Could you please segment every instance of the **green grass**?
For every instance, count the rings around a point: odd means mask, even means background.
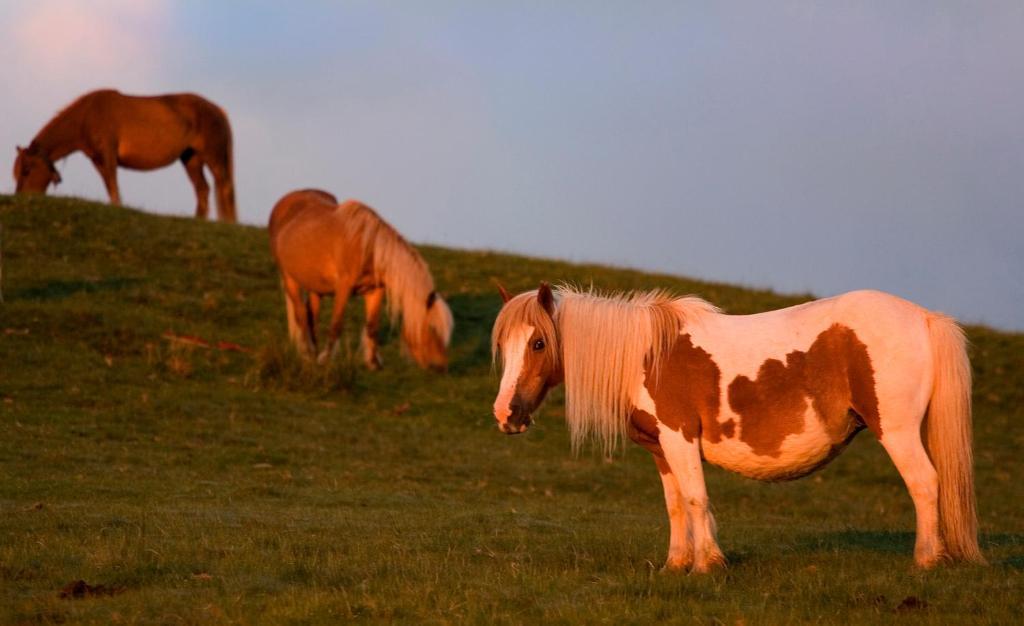
[[[702,295],[732,312],[755,312],[807,299],[673,277],[490,253],[423,248],[457,320],[449,376],[424,373],[403,360],[393,334],[384,345],[385,371],[367,373],[353,354],[327,374],[306,371],[282,348],[285,332],[282,301],[263,229],[166,218],[69,199],[0,197],[5,305],[0,305],[0,623],[286,623],[364,621],[507,623],[764,623],[811,622],[1006,623],[1018,620],[1024,593],[1024,336],[970,327],[975,372],[977,477],[983,546],[991,566],[942,568],[924,573],[912,570],[913,510],[905,489],[877,442],[864,433],[828,468],[805,481],[761,485],[709,467],[708,485],[730,569],[708,576],[660,574],[669,535],[657,473],[646,452],[634,446],[610,463],[593,454],[571,457],[557,392],[528,436],[499,436],[489,412],[497,384],[488,353],[489,328],[499,307],[494,279],[514,291],[535,287],[539,280],[566,280],[615,289],[663,287]],[[204,349],[167,341],[165,331],[245,345],[253,354]],[[76,579],[118,590],[114,596],[61,600],[58,590]],[[347,325],[349,348],[355,353],[357,309]]]

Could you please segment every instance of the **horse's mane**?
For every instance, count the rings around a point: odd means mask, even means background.
[[[29,149],[38,152],[54,161],[65,155],[52,156],[48,153],[54,146],[54,142],[65,142],[70,139],[76,139],[81,132],[81,126],[83,122],[84,109],[83,104],[85,99],[97,92],[90,92],[79,97],[57,112],[36,134],[31,141]]]
[[[428,265],[417,250],[371,208],[357,201],[349,200],[339,206],[344,222],[361,239],[365,252],[372,255],[374,272],[378,281],[384,284],[387,298],[389,315],[393,324],[402,317],[403,333],[412,344],[419,345],[424,339],[422,335],[425,318],[442,339],[445,345],[449,343],[454,320],[447,305],[440,297],[428,310],[427,301],[435,287]]]
[[[498,317],[492,335],[492,350],[496,350],[516,325],[525,323],[535,327],[550,345],[559,345],[566,386],[566,418],[575,451],[589,438],[594,437],[608,455],[623,441],[631,414],[636,405],[635,391],[642,382],[645,371],[649,366],[653,377],[657,378],[659,365],[671,349],[684,325],[719,309],[695,296],[677,297],[664,290],[611,295],[561,285],[554,291],[557,303],[554,324],[538,302],[535,291],[517,296],[507,303]]]

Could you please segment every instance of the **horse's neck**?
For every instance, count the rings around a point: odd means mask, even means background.
[[[77,103],[62,111],[42,128],[32,142],[42,154],[50,160],[55,161],[83,148],[82,139],[82,112]]]

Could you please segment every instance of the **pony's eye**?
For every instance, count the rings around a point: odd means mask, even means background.
[[[544,349],[545,345],[545,343],[543,339],[537,339],[533,344],[533,350],[535,351],[539,351]]]

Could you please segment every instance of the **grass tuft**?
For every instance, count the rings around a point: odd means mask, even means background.
[[[319,364],[312,360],[301,357],[296,349],[284,338],[273,338],[257,350],[253,357],[253,364],[245,379],[255,390],[268,390],[313,393],[319,394],[350,393],[356,390],[362,364],[351,351],[345,350],[327,363]]]

